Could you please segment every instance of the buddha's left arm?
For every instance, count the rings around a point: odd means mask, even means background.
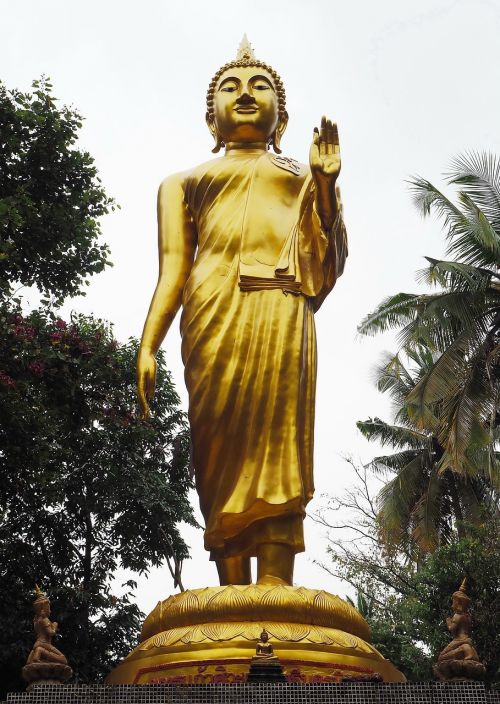
[[[332,228],[339,212],[340,205],[337,199],[336,190],[336,182],[340,172],[341,164],[337,125],[323,116],[320,131],[315,127],[310,152],[310,167],[315,186],[315,206],[324,230],[328,233]]]

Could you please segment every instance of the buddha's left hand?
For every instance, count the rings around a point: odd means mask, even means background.
[[[310,168],[315,181],[321,180],[332,181],[336,181],[341,169],[341,163],[339,141],[337,124],[323,116],[321,123],[321,129],[314,128],[313,139],[310,150]]]
[[[340,172],[341,163],[337,124],[323,116],[321,123],[321,130],[315,127],[310,152],[310,166],[316,189],[315,197],[317,210],[322,222],[323,227],[327,230],[331,228],[335,220],[338,210],[338,205],[335,192],[335,184]]]

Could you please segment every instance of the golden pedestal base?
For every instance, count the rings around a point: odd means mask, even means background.
[[[405,682],[404,676],[369,643],[370,631],[367,623],[355,609],[341,599],[326,592],[299,587],[264,585],[242,585],[189,590],[160,602],[147,618],[142,629],[141,642],[123,662],[111,672],[106,681],[111,684],[180,683],[225,683],[245,681],[256,645],[263,628],[267,630],[276,655],[280,658],[288,681],[297,682],[339,681],[344,677],[362,677],[379,673],[386,682]]]

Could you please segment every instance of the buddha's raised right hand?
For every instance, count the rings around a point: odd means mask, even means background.
[[[155,357],[152,352],[140,347],[137,358],[137,386],[140,409],[142,419],[148,418],[150,414],[149,403],[152,399],[154,395],[156,383],[156,375],[157,365]]]

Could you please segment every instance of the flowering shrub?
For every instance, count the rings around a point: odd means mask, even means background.
[[[61,623],[61,645],[80,681],[95,681],[131,649],[140,627],[140,613],[128,594],[118,599],[111,591],[112,578],[119,566],[142,572],[168,558],[182,561],[188,552],[177,527],[178,520],[194,522],[187,496],[191,483],[187,468],[189,443],[186,422],[163,359],[159,359],[157,392],[153,406],[154,419],[142,422],[136,414],[135,370],[136,341],[118,344],[109,325],[91,317],[75,315],[67,322],[43,310],[24,315],[19,309],[0,304],[0,576],[3,599],[0,609],[4,629],[0,635],[0,670],[3,674],[7,657],[12,672],[19,673],[32,639],[30,606],[32,586],[37,582],[49,591],[57,608],[56,617]]]

